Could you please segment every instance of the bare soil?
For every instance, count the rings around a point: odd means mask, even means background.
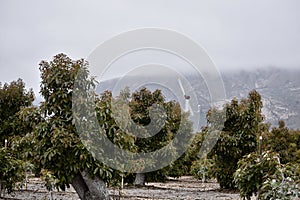
[[[165,183],[147,183],[145,187],[137,187],[127,186],[123,189],[117,188],[108,188],[112,200],[126,200],[130,199],[135,200],[164,200],[168,199],[177,200],[212,200],[216,199],[225,200],[235,200],[240,199],[239,194],[236,192],[220,190],[218,184],[214,181],[204,183],[191,177],[186,176],[178,179],[170,179]],[[6,194],[0,199],[17,200],[76,200],[80,200],[78,196],[72,187],[67,189],[66,191],[56,191],[48,192],[44,186],[44,183],[38,178],[30,178],[26,188],[22,188],[18,190],[11,194]]]

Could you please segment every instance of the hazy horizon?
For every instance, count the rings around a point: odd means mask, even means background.
[[[300,69],[300,11],[300,1],[294,0],[281,1],[277,0],[255,1],[245,0],[230,0],[222,2],[216,0],[202,1],[193,0],[188,2],[174,0],[142,2],[137,0],[86,1],[56,0],[45,2],[34,0],[25,1],[9,0],[3,0],[0,4],[0,25],[1,29],[0,36],[0,63],[1,67],[0,82],[10,82],[19,78],[23,78],[27,88],[33,88],[36,94],[39,90],[40,74],[38,68],[39,62],[43,60],[49,61],[57,54],[62,52],[74,59],[87,58],[96,47],[107,39],[122,32],[145,27],[154,27],[173,30],[188,36],[204,48],[220,72],[236,69],[245,69],[266,68],[270,66],[276,66],[285,69]]]

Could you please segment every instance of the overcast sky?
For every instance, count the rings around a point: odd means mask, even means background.
[[[103,41],[118,33],[133,29],[147,27],[156,27],[172,29],[189,36],[203,46],[221,71],[226,69],[239,68],[249,68],[275,66],[289,68],[300,68],[300,0],[209,0],[205,1],[197,0],[184,1],[170,0],[99,0],[92,1],[58,0],[44,1],[40,0],[0,0],[0,63],[1,69],[0,82],[9,82],[18,78],[22,78],[28,87],[33,88],[36,94],[39,90],[39,76],[38,63],[42,60],[49,60],[58,53],[62,52],[74,59],[85,58]]]

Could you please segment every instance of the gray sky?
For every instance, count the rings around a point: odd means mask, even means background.
[[[97,0],[93,1],[59,0],[44,1],[40,0],[1,0],[0,5],[0,63],[1,69],[0,82],[9,82],[18,78],[22,78],[28,87],[33,88],[36,94],[39,90],[39,76],[38,63],[42,60],[49,60],[58,53],[63,52],[75,59],[87,57],[100,43],[118,33],[133,29],[147,27],[156,27],[172,29],[187,35],[203,46],[221,71],[226,69],[274,66],[294,68],[300,67],[300,1],[296,0],[209,0],[205,1],[197,0],[184,1],[170,0]]]

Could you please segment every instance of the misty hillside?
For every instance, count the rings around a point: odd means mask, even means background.
[[[300,127],[300,70],[287,70],[275,68],[269,68],[265,69],[262,69],[250,71],[242,70],[244,71],[231,71],[223,72],[222,76],[225,88],[226,96],[226,101],[230,101],[234,97],[239,99],[247,97],[249,91],[255,89],[262,95],[263,103],[263,113],[265,117],[265,121],[277,125],[278,120],[281,119],[285,120],[288,127],[296,129]],[[205,114],[210,107],[209,100],[209,92],[203,79],[200,80],[192,75],[187,75],[187,79],[190,84],[193,85],[197,98],[201,105],[201,109],[199,110],[196,105],[192,105],[195,114],[200,115],[200,126],[205,125]],[[153,90],[157,87],[162,90],[167,99],[169,100],[173,99],[180,102],[184,105],[184,100],[176,97],[172,92],[166,88],[160,88],[160,85],[147,84],[146,87]],[[99,94],[105,90],[113,90],[120,79],[110,79],[100,83],[101,87],[97,90]],[[166,85],[171,84],[176,85],[177,83],[175,77],[169,76],[171,77],[158,77],[159,80],[163,79],[166,83]],[[144,77],[130,77],[131,81],[124,81],[127,82],[134,83],[141,79],[146,82],[147,77],[143,76]],[[124,83],[123,88],[127,87]],[[148,77],[150,81],[152,77]],[[190,91],[186,91],[188,94]],[[180,90],[178,86],[176,87]]]
[[[249,72],[250,71],[244,71],[233,73],[227,73],[223,75],[224,81],[225,86],[228,97],[234,97],[234,96],[239,98],[247,96],[247,92],[253,89],[257,90],[262,96],[263,102],[263,113],[265,116],[265,120],[272,123],[273,125],[277,125],[278,120],[281,119],[285,120],[287,125],[292,128],[300,128],[300,70],[289,70],[279,69],[269,68],[271,69],[266,69]]]

